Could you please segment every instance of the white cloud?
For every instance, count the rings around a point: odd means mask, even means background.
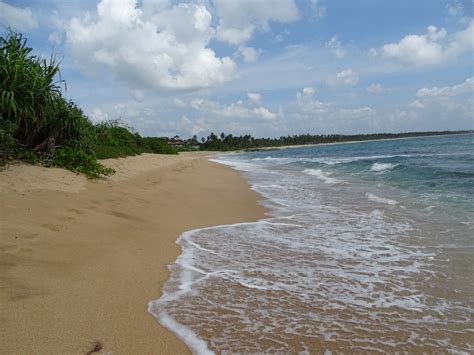
[[[321,101],[314,98],[315,91],[310,88],[305,88],[311,90],[302,90],[296,93],[296,100],[293,112],[289,114],[288,127],[296,130],[302,133],[306,133],[309,131],[316,133],[347,133],[356,131],[361,132],[373,131],[375,126],[378,124],[380,116],[374,108],[366,106],[349,108],[341,107],[334,103]]]
[[[318,18],[324,17],[326,13],[326,9],[324,6],[320,5],[319,0],[311,0],[311,7],[313,11],[312,13],[313,17]]]
[[[50,34],[48,37],[48,42],[56,46],[61,44],[63,39],[62,33],[57,31],[55,31],[51,33]]]
[[[148,102],[140,103],[134,102],[114,111],[113,115],[106,110],[111,118],[121,117],[128,118],[131,125],[148,134],[165,135],[179,134],[187,137],[193,134],[208,134],[212,131],[218,133],[222,131],[234,134],[251,134],[255,136],[276,136],[301,133],[354,133],[417,131],[453,129],[469,129],[472,125],[472,114],[474,107],[474,97],[471,93],[474,78],[469,78],[463,82],[451,86],[425,87],[418,90],[421,96],[414,94],[412,102],[395,108],[362,104],[351,105],[323,100],[318,97],[318,90],[311,86],[303,87],[295,93],[294,100],[285,102],[279,109],[271,108],[262,103],[263,99],[258,92],[247,92],[245,99],[223,104],[211,99],[191,99],[186,116],[192,123],[186,123],[178,119],[183,113],[178,110],[171,112],[162,106],[167,100],[160,102],[149,101],[166,112],[160,114],[143,112]],[[253,102],[249,97],[259,98],[259,102]],[[168,115],[166,120],[164,115]]]
[[[447,46],[445,55],[448,59],[452,57],[457,57],[465,52],[474,50],[474,20],[470,20],[470,21],[466,29],[458,32],[453,35],[451,40]]]
[[[145,136],[166,136],[170,137],[177,134],[184,137],[189,137],[202,131],[203,127],[192,117],[189,117],[181,112],[177,111],[170,112],[171,107],[164,108],[162,104],[169,100],[161,100],[161,102],[156,102],[156,98],[152,99],[146,99],[142,102],[138,102],[134,100],[113,101],[108,103],[102,101],[100,105],[86,111],[93,121],[98,122],[111,119],[118,119],[122,122],[132,127]]]
[[[462,4],[458,1],[454,1],[446,5],[448,12],[451,16],[456,17],[463,16],[464,12],[464,8]]]
[[[346,118],[344,117],[351,118],[364,118],[375,115],[377,112],[376,110],[370,107],[364,106],[365,107],[349,108],[351,109],[342,108],[338,110],[339,116],[341,118]]]
[[[443,28],[439,29],[439,30],[434,26],[430,25],[432,26],[428,26],[427,31],[427,36],[429,40],[434,41],[438,41],[446,37],[447,33],[447,31]]]
[[[246,63],[253,63],[257,61],[259,56],[261,52],[261,50],[257,50],[251,47],[246,47],[242,46],[240,47],[239,48],[239,53],[243,58]]]
[[[261,94],[257,93],[249,92],[248,94],[247,92],[247,96],[253,103],[257,104],[260,103],[261,99]]]
[[[383,46],[383,51],[386,56],[399,59],[404,62],[412,64],[433,64],[439,62],[441,59],[443,54],[441,45],[437,43],[435,38],[439,37],[447,32],[443,29],[437,32],[432,29],[432,34],[422,35],[409,35],[404,37],[400,42],[396,43],[387,44]]]
[[[303,106],[309,102],[312,102],[314,93],[315,95],[316,89],[313,87],[304,87],[301,91],[296,93],[296,97],[297,101],[300,105],[301,106]]]
[[[263,118],[261,119],[271,120],[276,118],[277,116],[278,115],[274,113],[269,111],[267,108],[260,106],[262,107],[255,108],[253,111],[257,116]]]
[[[305,133],[309,131],[321,133],[388,132],[468,129],[472,126],[472,114],[474,107],[474,96],[469,94],[474,92],[472,87],[474,78],[468,78],[464,83],[440,88],[426,88],[420,89],[415,100],[403,108],[388,109],[365,106],[353,107],[344,107],[340,104],[317,100],[312,92],[305,94],[302,89],[296,93],[296,100],[294,106],[286,108],[287,116],[285,121],[286,125],[280,125],[280,129],[284,129],[287,131]]]
[[[174,105],[179,108],[183,108],[186,107],[186,103],[182,100],[178,98],[174,98],[173,101]]]
[[[274,37],[273,37],[271,41],[275,43],[278,43],[283,41],[290,35],[290,31],[287,29],[282,32],[278,34]]]
[[[327,47],[331,49],[332,53],[338,58],[341,59],[345,57],[346,55],[346,51],[339,40],[338,40],[337,36],[333,36],[326,44]]]
[[[301,92],[296,92],[296,101],[298,109],[304,112],[309,113],[323,110],[329,107],[330,105],[317,100],[313,98],[316,91],[316,89],[312,87],[304,87]]]
[[[145,92],[142,90],[136,89],[130,90],[130,92],[131,95],[136,101],[141,102],[144,100],[145,96]]]
[[[211,15],[205,6],[196,4],[180,4],[169,7],[166,2],[144,1],[142,8],[137,7],[137,0],[103,0],[98,4],[96,20],[91,20],[90,16],[72,19],[68,24],[66,30],[66,39],[69,47],[80,65],[87,69],[99,65],[107,67],[119,79],[127,83],[133,88],[145,87],[155,89],[190,90],[211,87],[225,82],[234,77],[235,64],[229,57],[219,58],[208,45],[215,33],[211,25]]]
[[[423,88],[417,91],[416,96],[422,98],[430,97],[435,98],[446,97],[450,97],[468,93],[474,94],[474,77],[467,78],[463,83],[456,85],[443,87],[439,88],[435,86],[431,88]]]
[[[98,108],[94,108],[91,112],[89,116],[93,122],[101,122],[109,120],[109,115]]]
[[[15,31],[28,31],[34,29],[38,27],[38,22],[36,17],[29,8],[22,8],[10,5],[0,0],[0,25],[11,28]]]
[[[385,44],[382,48],[383,53],[386,57],[396,59],[406,64],[417,65],[434,65],[450,59],[456,58],[465,52],[474,48],[474,21],[471,21],[466,29],[449,36],[444,28],[439,29],[434,26],[428,26],[426,34],[420,35],[408,35],[403,38],[397,43],[393,43]]]
[[[264,31],[268,30],[270,21],[281,23],[287,23],[297,20],[299,16],[298,10],[293,0],[267,0],[263,1],[255,0],[212,0],[219,18],[219,23],[217,29],[217,38],[222,41],[235,45],[243,44],[251,38],[255,30],[259,29]]]
[[[408,104],[408,107],[412,108],[416,108],[421,109],[425,107],[425,105],[419,100],[417,99],[412,102],[413,103]]]
[[[343,86],[354,86],[358,83],[359,79],[359,77],[357,73],[351,69],[347,69],[337,73],[335,77],[329,80],[329,84],[334,87]]]
[[[303,93],[303,94],[307,95],[311,95],[315,94],[316,90],[314,87],[305,87],[305,89],[304,87],[302,91]]]
[[[367,55],[369,58],[373,58],[378,57],[379,53],[375,48],[370,48],[368,52],[367,51]]]
[[[221,105],[216,102],[209,100],[198,99],[191,102],[191,106],[205,115],[214,115],[221,118],[243,119],[250,118],[258,118],[266,120],[277,118],[277,114],[272,112],[263,106],[253,108],[246,106],[242,99],[228,105]]]
[[[218,28],[217,37],[219,40],[235,45],[247,42],[252,36],[255,29],[254,25],[249,24],[243,28],[230,28],[220,27]]]
[[[457,19],[459,23],[467,23],[471,20],[472,16],[472,8],[468,5],[468,9],[465,8],[462,2],[458,0],[454,0],[447,4],[446,7],[450,16],[453,18]]]
[[[366,88],[367,92],[371,93],[372,94],[379,94],[383,92],[384,90],[384,89],[380,83],[373,83]]]
[[[407,105],[407,110],[398,110],[400,114],[400,120],[404,120],[409,130],[450,130],[471,129],[473,124],[472,115],[474,108],[474,77],[470,77],[460,84],[450,86],[440,87],[422,88],[417,91],[415,100]]]

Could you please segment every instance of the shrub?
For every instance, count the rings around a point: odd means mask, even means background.
[[[42,161],[40,155],[33,151],[26,151],[22,154],[21,159],[35,165],[41,162]]]
[[[14,154],[17,148],[17,143],[13,136],[14,128],[14,124],[11,122],[6,120],[0,119],[0,165],[4,165],[9,158]]]
[[[61,94],[61,81],[54,81],[59,72],[59,65],[53,56],[48,62],[40,57],[29,55],[32,49],[26,46],[26,39],[20,34],[11,32],[7,38],[0,37],[0,78],[1,92],[0,111],[2,120],[7,120],[13,123],[15,128],[13,134],[16,139],[27,147],[33,147],[41,142],[41,130],[55,115],[59,98]]]
[[[119,120],[103,122],[96,125],[96,142],[93,146],[93,150],[97,158],[101,159],[112,158],[134,155],[143,153],[172,154],[177,154],[177,152],[173,147],[169,146],[166,139],[155,137],[141,137],[138,133],[134,133]]]
[[[86,152],[68,147],[65,147],[57,150],[52,165],[59,167],[63,167],[74,172],[83,173],[92,178],[97,178],[101,175],[109,176],[116,172],[112,169],[104,166],[92,155],[87,154]]]
[[[177,150],[173,147],[168,144],[166,139],[162,138],[154,137],[142,137],[141,140],[142,147],[150,152],[160,154],[177,154]]]

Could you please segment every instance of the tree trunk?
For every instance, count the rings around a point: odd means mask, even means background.
[[[34,151],[40,151],[45,152],[46,155],[51,158],[54,157],[55,151],[55,139],[52,137],[48,137],[48,138],[34,148]]]

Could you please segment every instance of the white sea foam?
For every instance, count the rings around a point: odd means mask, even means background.
[[[225,165],[228,165],[239,171],[249,171],[247,172],[253,171],[259,167],[255,164],[252,164],[251,162],[236,160],[228,160],[220,158],[211,158],[210,161]]]
[[[397,166],[398,166],[398,164],[382,163],[374,162],[376,163],[373,163],[370,169],[371,171],[376,172],[385,172],[391,170]]]
[[[378,202],[376,203],[381,203],[390,205],[394,205],[398,204],[398,202],[394,200],[380,197],[374,194],[370,193],[366,193],[366,197],[371,201]]]
[[[350,163],[358,161],[369,160],[379,160],[395,158],[406,158],[424,156],[419,154],[399,154],[395,155],[373,155],[365,156],[343,157],[277,157],[273,157],[269,156],[262,158],[254,158],[249,161],[277,164],[304,163],[318,163],[328,165],[333,165]]]
[[[336,184],[339,180],[319,169],[296,169],[264,167],[259,163],[229,159],[226,163],[246,173],[254,189],[270,200],[265,203],[272,208],[268,218],[257,222],[203,228],[183,233],[177,241],[183,251],[175,263],[170,266],[171,276],[160,299],[150,303],[149,310],[159,321],[177,334],[196,354],[214,351],[218,353],[295,353],[316,349],[327,349],[336,352],[349,348],[361,351],[411,352],[419,346],[428,352],[447,347],[456,351],[469,351],[465,344],[454,344],[450,339],[469,319],[469,306],[452,303],[436,294],[426,293],[426,289],[443,281],[448,276],[430,266],[439,260],[436,253],[413,243],[411,220],[393,214],[401,212],[399,207],[374,209],[369,201],[396,206],[398,202],[366,192],[367,199],[360,199],[362,192],[353,184]],[[309,176],[314,176],[329,185],[323,189]],[[438,337],[431,334],[432,324],[437,324]]]
[[[211,355],[216,354],[208,348],[207,343],[203,340],[197,337],[195,332],[188,328],[175,321],[174,319],[163,312],[158,316],[159,322],[175,333],[191,350],[194,354],[205,355]],[[151,302],[151,310],[149,305],[148,311],[153,314],[153,302]]]
[[[330,173],[322,171],[321,169],[306,169],[302,171],[306,174],[314,176],[321,180],[327,184],[333,184],[341,182],[341,181],[335,178],[329,177]]]

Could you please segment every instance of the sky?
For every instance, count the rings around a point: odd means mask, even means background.
[[[119,119],[145,136],[206,136],[210,133],[250,134],[261,137],[277,137],[290,134],[341,134],[474,129],[474,39],[473,0],[204,0],[184,1],[162,0],[0,0],[0,30],[5,37],[9,28],[24,35],[35,54],[48,58],[53,54],[61,61],[61,76],[67,83],[66,97],[77,103],[93,122]]]

